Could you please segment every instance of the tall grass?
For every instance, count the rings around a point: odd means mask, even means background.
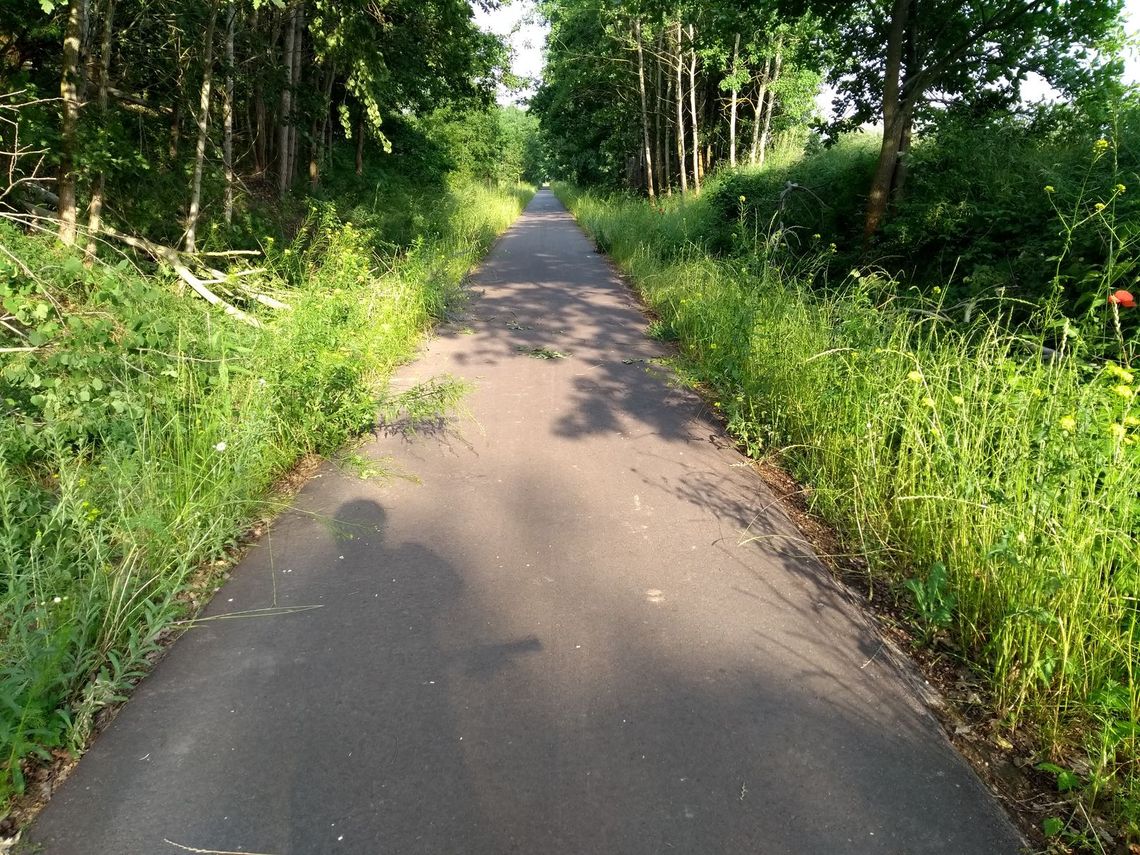
[[[1003,309],[996,304],[984,322],[952,323],[935,293],[930,302],[896,300],[897,285],[855,270],[840,284],[821,290],[816,275],[827,251],[789,261],[776,241],[760,235],[747,251],[719,259],[710,256],[694,223],[708,222],[702,203],[675,199],[659,209],[627,197],[601,197],[563,186],[557,189],[581,222],[627,271],[715,396],[731,430],[753,455],[775,454],[801,480],[810,485],[813,509],[832,522],[867,559],[871,581],[906,600],[924,636],[963,656],[986,678],[1006,726],[1033,734],[1045,759],[1077,773],[1089,797],[1111,802],[1135,835],[1140,818],[1138,649],[1140,437],[1135,377],[1127,367],[1042,351],[1041,341],[993,320]]]
[[[394,250],[383,224],[389,213],[383,206],[354,208],[355,224],[343,221],[332,204],[316,205],[291,244],[268,254],[261,287],[288,301],[293,309],[264,316],[265,330],[246,328],[173,291],[169,283],[122,264],[88,271],[52,243],[0,223],[0,243],[12,264],[0,267],[0,292],[10,323],[37,349],[8,358],[0,375],[0,397],[6,409],[0,428],[0,802],[22,789],[28,760],[57,748],[82,749],[98,710],[120,697],[142,670],[170,623],[206,595],[186,588],[271,506],[270,487],[303,454],[330,451],[371,425],[388,377],[457,293],[462,276],[520,211],[531,192],[461,185],[428,197],[409,245]]]

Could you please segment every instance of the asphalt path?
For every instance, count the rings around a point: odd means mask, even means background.
[[[361,450],[390,476],[365,480],[353,469],[327,464],[240,564],[207,611],[214,618],[277,607],[296,611],[203,622],[180,639],[56,794],[29,834],[49,855],[176,855],[181,852],[247,852],[268,855],[451,853],[742,853],[1016,853],[1022,842],[994,799],[952,747],[922,701],[914,678],[856,603],[806,548],[779,506],[693,395],[654,360],[665,348],[647,338],[637,302],[550,192],[543,189],[472,278],[472,301],[397,378],[405,386],[447,373],[471,382],[463,414],[431,425],[389,425]]]

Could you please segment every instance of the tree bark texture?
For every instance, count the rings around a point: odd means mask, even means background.
[[[223,164],[225,176],[223,215],[224,220],[227,225],[231,224],[233,217],[235,176],[233,160],[233,117],[236,8],[234,2],[230,0],[227,11],[225,50],[225,61],[226,75],[223,93],[222,113],[223,119]]]
[[[284,196],[289,186],[291,175],[289,171],[290,131],[292,120],[293,75],[296,35],[296,18],[299,8],[295,5],[289,8],[286,24],[283,63],[286,74],[286,81],[281,93],[277,153],[278,165],[277,187],[279,196]]]
[[[699,121],[697,109],[696,82],[696,76],[697,58],[694,26],[690,23],[688,30],[690,45],[689,87],[690,107],[692,126],[692,162],[694,191],[699,194],[701,189],[700,176],[700,148]]]
[[[676,113],[677,117],[676,136],[677,151],[681,190],[685,194],[688,190],[686,172],[686,154],[684,108],[683,58],[682,41],[682,25],[679,19],[676,24],[675,36],[676,44],[675,64],[676,76]]]
[[[664,153],[666,146],[664,141],[665,127],[665,122],[662,110],[662,91],[663,87],[661,58],[662,54],[662,33],[658,32],[656,47],[654,102],[654,146],[655,162],[657,170],[657,189],[659,193],[668,192],[667,188],[670,182],[669,176],[664,164]]]
[[[652,201],[655,197],[655,193],[648,109],[644,67],[644,60],[640,19],[634,18],[634,36],[636,45],[638,64],[639,91],[643,136],[643,153],[646,177],[646,185],[648,196]]]
[[[201,187],[208,136],[209,113],[213,75],[213,59],[214,37],[218,11],[217,6],[213,5],[210,10],[210,15],[204,39],[203,76],[200,94],[199,113],[197,120],[197,141],[195,153],[195,159],[185,237],[185,251],[190,254],[196,252],[196,230],[200,213]]]
[[[904,108],[901,102],[902,59],[908,26],[911,0],[893,0],[888,36],[883,95],[883,140],[869,195],[864,227],[864,240],[868,241],[876,234],[885,214],[895,176],[905,128],[909,121],[909,108]]]
[[[782,61],[782,36],[777,39],[776,49],[771,76],[767,83],[767,102],[759,144],[758,165],[762,167],[765,162],[767,149],[770,139],[771,122],[776,104],[776,95],[775,88],[780,76]]]
[[[115,0],[106,0],[103,15],[103,25],[100,49],[98,103],[101,121],[105,118],[109,100],[109,81]],[[96,240],[101,229],[106,180],[105,172],[100,170],[93,180],[88,215],[86,256],[89,263],[95,258],[97,251]]]
[[[60,92],[62,105],[61,146],[58,180],[58,237],[67,246],[75,245],[77,235],[76,182],[75,162],[80,108],[78,86],[80,74],[80,50],[87,0],[70,0],[64,40]]]
[[[758,81],[758,86],[754,110],[754,118],[749,159],[750,165],[756,165],[758,158],[760,137],[763,117],[766,105],[767,89],[772,66],[772,60],[770,56],[765,62],[765,68]]]
[[[730,166],[735,168],[737,164],[737,118],[739,90],[735,78],[738,68],[739,56],[740,36],[738,32],[735,37],[731,69],[734,81],[730,97],[729,146],[729,156]]]

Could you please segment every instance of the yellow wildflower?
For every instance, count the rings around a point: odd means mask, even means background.
[[[965,403],[965,398],[960,395],[954,395],[951,400],[957,405],[962,407]]]
[[[1135,394],[1134,390],[1129,386],[1122,384],[1120,384],[1113,387],[1113,392],[1120,397],[1127,400],[1132,398]]]
[[[1055,188],[1051,185],[1046,185],[1044,188],[1045,192],[1050,194],[1055,192]]]
[[[1132,372],[1112,362],[1108,362],[1105,367],[1107,372],[1111,374],[1125,384],[1132,384],[1134,381],[1134,376]]]
[[[1124,439],[1126,435],[1126,429],[1124,425],[1119,423],[1113,423],[1110,427],[1110,432],[1113,439],[1119,441]]]
[[[911,381],[915,383],[922,383],[924,379],[923,374],[917,370],[913,370],[908,373],[907,378]]]
[[[1114,189],[1117,194],[1123,194],[1126,190],[1125,184],[1117,183]]]
[[[1064,432],[1071,433],[1076,429],[1076,420],[1074,416],[1070,415],[1065,415],[1059,421],[1059,425]]]

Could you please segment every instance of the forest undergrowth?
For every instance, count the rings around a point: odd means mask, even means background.
[[[350,178],[347,166],[316,199],[286,200],[299,224],[292,235],[280,231],[283,208],[248,220],[242,227],[260,243],[259,273],[236,281],[289,308],[257,311],[260,327],[244,324],[183,293],[172,272],[140,267],[137,259],[109,252],[108,261],[84,266],[82,253],[59,246],[54,237],[0,220],[0,285],[6,346],[0,386],[5,415],[0,424],[0,805],[22,790],[29,765],[84,748],[100,710],[120,700],[145,669],[173,622],[187,617],[202,596],[186,597],[186,585],[201,582],[200,568],[225,557],[252,524],[277,509],[273,485],[307,454],[327,454],[372,427],[390,375],[457,296],[465,273],[524,207],[534,189],[460,179],[418,185],[390,174]],[[223,229],[205,235],[205,251],[229,249]],[[233,257],[234,269],[251,261]]]
[[[775,216],[758,227],[752,203],[741,193],[733,213],[724,200],[743,180],[728,172],[696,198],[677,195],[656,201],[559,185],[556,191],[600,246],[627,272],[658,319],[653,331],[678,343],[688,371],[709,390],[731,433],[754,458],[772,457],[810,489],[810,509],[835,526],[851,550],[865,558],[871,590],[901,603],[913,618],[916,640],[974,669],[988,688],[999,732],[1036,748],[1028,763],[1055,780],[1059,798],[1042,831],[1057,842],[1101,852],[1094,816],[1105,817],[1131,841],[1140,835],[1140,688],[1137,684],[1140,563],[1135,524],[1140,517],[1140,414],[1127,305],[1105,299],[1126,273],[1106,263],[1081,281],[1081,291],[1100,294],[1078,314],[1060,297],[1032,304],[998,290],[949,301],[943,287],[908,288],[872,265],[833,275],[835,246],[779,230]],[[1059,206],[1052,270],[1064,271],[1067,253],[1091,229],[1118,239],[1106,258],[1123,257],[1124,224],[1115,220],[1112,182],[1106,202],[1089,187],[1071,208]],[[1092,148],[1091,158],[1104,158],[1111,143],[1101,140]]]

